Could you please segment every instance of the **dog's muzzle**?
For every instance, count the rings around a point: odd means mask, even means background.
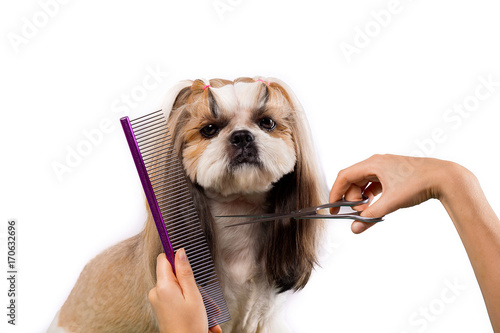
[[[234,167],[244,164],[252,164],[259,165],[261,164],[258,158],[258,150],[255,144],[255,139],[254,135],[250,132],[246,130],[239,130],[234,132],[233,132],[230,138],[231,150],[231,166]]]

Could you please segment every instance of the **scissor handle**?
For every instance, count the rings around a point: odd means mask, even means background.
[[[364,222],[373,223],[385,221],[383,217],[370,217],[360,216],[361,212],[351,212],[353,213],[337,214],[314,214],[297,217],[294,218],[297,219],[350,219]]]
[[[340,200],[335,202],[324,204],[313,207],[312,207],[307,208],[297,211],[302,213],[309,212],[317,212],[318,210],[330,208],[343,207],[352,207],[361,205],[366,204],[370,201],[369,200],[368,196],[362,194],[362,200],[358,201],[349,201],[344,198],[344,197]]]

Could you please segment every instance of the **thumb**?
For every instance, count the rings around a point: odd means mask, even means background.
[[[384,194],[378,200],[363,211],[359,214],[364,217],[375,218],[383,217],[390,212],[387,207],[387,204],[384,199]],[[351,224],[351,229],[353,233],[358,234],[363,232],[378,223],[369,222],[355,221]]]
[[[175,264],[176,272],[177,279],[181,288],[185,299],[196,297],[196,295],[200,295],[198,288],[195,281],[193,272],[187,257],[185,250],[182,248],[176,252]]]
[[[376,202],[369,206],[363,211],[362,211],[360,215],[364,217],[374,218],[378,218],[382,217],[391,212],[393,212],[388,209],[388,204],[384,195],[382,194],[378,200]]]

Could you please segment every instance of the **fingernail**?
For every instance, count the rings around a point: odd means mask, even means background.
[[[188,260],[185,250],[183,248],[178,250],[179,254],[179,260],[182,262],[188,262]]]

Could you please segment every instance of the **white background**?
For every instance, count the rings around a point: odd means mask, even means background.
[[[329,187],[339,170],[377,153],[414,154],[417,149],[422,155],[455,161],[474,171],[495,211],[500,211],[498,184],[498,161],[500,85],[455,127],[443,118],[446,110],[473,97],[481,76],[500,82],[499,3],[492,0],[459,1],[401,0],[397,12],[380,27],[371,13],[390,8],[390,0],[364,1],[229,1],[230,10],[218,14],[213,1],[73,1],[50,8],[52,16],[43,13],[44,1],[27,0],[0,4],[1,171],[0,176],[0,267],[6,272],[6,227],[8,218],[18,218],[18,314],[16,328],[6,324],[7,284],[2,272],[0,278],[0,332],[43,332],[66,298],[86,262],[107,247],[140,231],[145,217],[141,188],[118,121],[126,113],[133,118],[155,110],[170,86],[182,79],[265,75],[281,78],[293,88],[307,112]],[[322,262],[304,291],[290,297],[283,316],[294,332],[492,332],[485,307],[461,241],[442,206],[436,200],[389,215],[384,222],[361,235],[352,235],[349,222],[330,222]],[[84,132],[93,132],[107,118],[115,126],[91,147],[91,151],[59,179],[53,168],[54,162],[65,164],[70,150],[86,144]],[[157,68],[170,74],[161,76],[156,87],[147,91],[133,107],[124,108],[120,98],[140,90],[149,70]],[[356,37],[359,48],[349,61],[340,48],[343,42],[354,46]],[[443,130],[447,140],[433,145],[427,143],[436,127]],[[371,29],[368,44],[363,46],[358,30]],[[417,313],[430,307],[428,320]],[[450,283],[461,286],[454,293],[447,289]],[[27,21],[41,26],[34,32]],[[424,151],[416,142],[427,142]],[[17,46],[11,40],[25,38]]]

